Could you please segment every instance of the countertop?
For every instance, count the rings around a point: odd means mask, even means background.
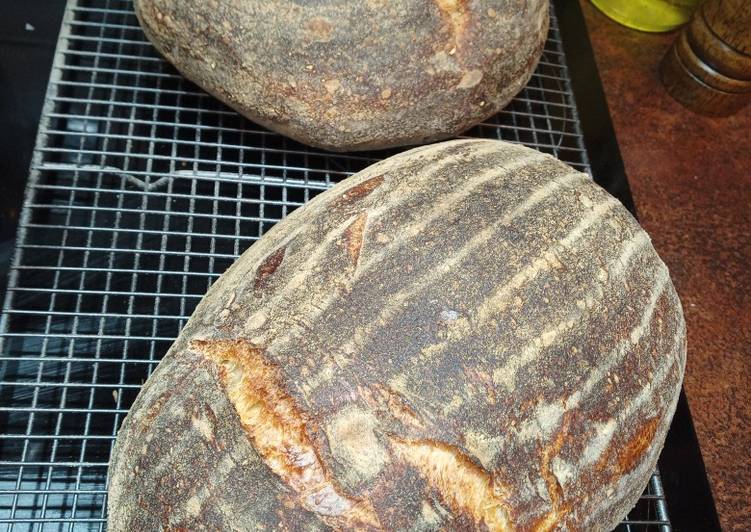
[[[641,223],[651,236],[655,246],[669,268],[684,307],[688,331],[688,358],[684,385],[721,524],[725,530],[751,531],[751,107],[723,120],[704,117],[685,109],[666,93],[659,82],[658,64],[677,34],[649,34],[627,29],[606,18],[586,0],[581,1],[611,117]]]

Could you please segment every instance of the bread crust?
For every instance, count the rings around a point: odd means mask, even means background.
[[[685,365],[685,325],[680,304],[665,266],[632,215],[588,177],[552,157],[521,146],[495,141],[465,140],[422,147],[379,162],[325,192],[291,214],[246,251],[210,289],[154,374],[148,379],[121,428],[111,459],[109,505],[109,530],[159,529],[290,530],[345,529],[432,530],[610,530],[632,509],[653,471],[676,405]]]
[[[548,0],[518,0],[503,2],[492,0],[329,0],[312,2],[244,0],[136,0],[136,12],[144,32],[161,54],[189,79],[254,122],[304,143],[334,151],[366,150],[421,143],[452,137],[498,112],[524,87],[536,66],[543,49],[548,29]]]

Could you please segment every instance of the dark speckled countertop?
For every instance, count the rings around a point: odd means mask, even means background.
[[[618,26],[585,0],[581,2],[619,146],[641,223],[650,234],[656,248],[667,264],[683,303],[688,327],[688,357],[685,388],[721,524],[725,530],[751,531],[751,107],[728,119],[710,119],[690,112],[671,99],[661,87],[657,65],[677,34],[646,34]]]

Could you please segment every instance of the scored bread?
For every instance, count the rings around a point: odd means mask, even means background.
[[[614,527],[635,503],[652,473],[677,401],[685,364],[685,327],[681,307],[666,268],[632,215],[585,174],[533,149],[498,141],[459,140],[418,148],[374,164],[298,209],[254,244],[212,286],[161,363],[144,386],[122,426],[112,455],[108,505],[110,530],[196,529],[257,530],[381,529],[386,530],[605,530]]]
[[[548,0],[520,0],[501,2],[490,0],[319,0],[312,2],[254,0],[136,0],[135,9],[145,34],[161,54],[189,79],[254,122],[304,143],[336,151],[384,148],[452,137],[498,112],[526,85],[542,52],[548,29]]]

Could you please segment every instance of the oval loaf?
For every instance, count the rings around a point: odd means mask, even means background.
[[[323,0],[135,0],[136,11],[147,38],[186,77],[251,120],[304,143],[337,151],[384,148],[452,137],[496,113],[528,82],[543,49],[548,27],[548,0]]]
[[[665,266],[632,215],[588,177],[552,157],[524,147],[496,141],[467,140],[420,147],[373,165],[299,208],[256,243],[210,288],[176,342],[143,388],[121,428],[112,458],[109,497],[110,531],[170,529],[279,530],[367,529],[400,530],[608,530],[633,507],[653,471],[679,395],[685,360],[685,327],[680,304]]]

